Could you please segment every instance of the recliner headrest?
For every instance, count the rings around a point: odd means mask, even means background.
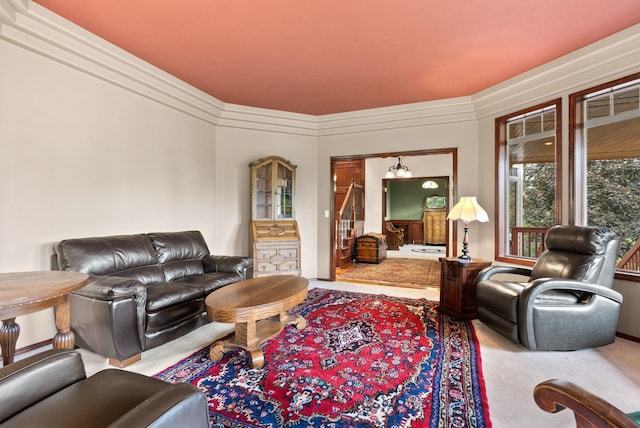
[[[547,231],[545,242],[547,250],[554,251],[561,251],[570,252],[588,255],[599,255],[604,254],[607,243],[617,236],[607,228],[601,227],[558,225],[551,228]]]

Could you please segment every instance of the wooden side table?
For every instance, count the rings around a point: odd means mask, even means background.
[[[447,257],[445,258],[440,258],[441,268],[440,298],[439,311],[456,319],[465,319],[465,320],[477,318],[476,279],[480,271],[487,267],[492,266],[490,261],[481,259],[461,260],[455,257]]]
[[[24,315],[51,307],[55,307],[55,321],[57,332],[53,339],[53,348],[73,348],[75,343],[75,336],[70,326],[70,293],[88,283],[88,276],[84,273],[53,271],[34,272],[0,273],[0,319],[2,323],[0,330],[0,345],[2,349],[3,365],[7,365],[13,362],[16,344],[20,330],[19,326],[15,321],[16,317]]]

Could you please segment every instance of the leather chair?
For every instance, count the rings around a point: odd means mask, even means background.
[[[614,342],[622,295],[612,289],[619,240],[615,234],[606,228],[571,226],[555,226],[548,230],[545,241],[547,249],[542,254],[533,268],[496,266],[485,269],[478,275],[476,291],[479,320],[511,340],[531,350],[573,350],[591,348],[605,345]],[[528,281],[499,280],[492,278],[497,274],[515,274],[529,277]]]
[[[600,397],[589,392],[579,386],[567,381],[555,379],[551,379],[537,385],[534,390],[534,399],[540,408],[550,413],[556,413],[567,408],[574,412],[577,428],[605,427],[628,428],[640,428],[640,411],[627,414]]]
[[[22,427],[46,427],[50,428],[97,427],[125,428],[148,427],[183,427],[206,428],[210,426],[209,421],[207,399],[203,392],[193,385],[186,383],[171,384],[161,380],[130,372],[116,369],[107,369],[87,378],[80,354],[72,350],[54,349],[24,359],[0,368],[0,424],[3,428]]]
[[[404,245],[404,229],[396,228],[391,222],[387,222],[386,227],[388,232],[387,235],[387,246],[389,250],[399,250],[400,246]]]

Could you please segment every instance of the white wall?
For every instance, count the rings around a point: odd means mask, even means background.
[[[366,154],[379,154],[391,152],[451,148],[458,148],[458,183],[451,183],[458,188],[458,194],[477,194],[478,155],[477,132],[475,117],[471,111],[469,99],[462,98],[429,103],[425,103],[346,114],[321,117],[321,135],[318,144],[318,205],[320,210],[330,209],[330,157],[335,156]],[[329,278],[331,249],[330,242],[330,221],[319,221],[318,226],[318,278]],[[379,198],[381,190],[381,179],[392,161],[388,158],[383,165],[370,171],[367,163],[367,197]],[[366,223],[365,227],[377,229],[381,221],[380,206],[373,209],[373,216],[377,216],[377,225]],[[470,250],[479,257],[492,256],[485,252],[481,254],[481,249],[472,241]],[[384,120],[384,129],[376,129],[380,124]],[[372,210],[367,209],[367,218]]]
[[[329,278],[331,221],[323,215],[330,207],[330,157],[335,156],[458,147],[458,195],[474,194],[494,219],[494,117],[561,95],[567,116],[566,98],[571,92],[640,71],[640,25],[471,97],[467,97],[317,117],[228,105],[198,91],[54,15],[34,3],[0,1],[0,244],[0,271],[48,270],[52,244],[63,238],[163,230],[201,229],[214,253],[239,254],[248,253],[249,190],[248,163],[263,156],[278,154],[297,164],[296,217],[301,227],[303,275],[313,278]],[[50,310],[18,320],[22,327],[18,347],[50,338],[54,328]],[[471,253],[492,260],[494,227],[492,222],[474,227]],[[640,337],[633,305],[623,305],[621,331]],[[639,301],[635,283],[616,284],[628,302]]]
[[[249,163],[270,155],[279,155],[296,165],[295,210],[295,218],[298,223],[301,236],[301,264],[303,277],[316,278],[317,256],[315,242],[317,215],[317,163],[315,157],[316,137],[233,128],[217,127],[217,158],[218,158],[215,195],[217,210],[216,224],[221,225],[212,241],[227,245],[227,251],[236,254],[249,254],[249,223],[251,219],[249,169]]]

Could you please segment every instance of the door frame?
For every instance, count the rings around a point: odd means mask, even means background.
[[[335,164],[337,160],[347,160],[375,158],[425,156],[434,155],[451,154],[452,158],[451,173],[451,195],[454,201],[457,201],[458,197],[457,185],[458,181],[458,157],[457,148],[451,147],[452,148],[430,149],[409,151],[387,152],[381,153],[335,156],[330,157],[330,204],[331,209],[330,216],[331,225],[330,230],[330,256],[329,260],[330,266],[330,281],[336,281],[336,260],[337,238],[335,231],[335,208],[334,204],[335,198],[335,184],[334,180],[335,172]],[[457,228],[453,226],[451,235],[447,244],[447,249],[451,248],[451,254],[457,254]]]

